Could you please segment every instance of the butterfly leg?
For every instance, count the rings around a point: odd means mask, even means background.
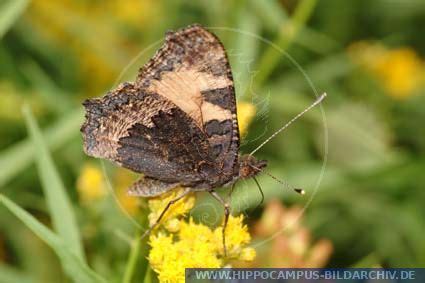
[[[231,197],[231,196],[234,190],[236,183],[236,182],[232,184],[228,194],[228,198],[230,201]]]
[[[230,214],[230,206],[228,202],[222,199],[223,198],[214,191],[209,191],[212,196],[216,199],[223,205],[224,209],[224,223],[222,231],[222,239],[223,243],[224,255],[227,256],[227,251],[225,233],[228,221]]]
[[[255,182],[258,188],[261,195],[261,200],[254,209],[255,211],[258,208],[263,204],[265,197],[261,187],[258,181],[254,176],[253,179]]]
[[[172,205],[184,197],[191,192],[190,188],[185,188],[184,192],[180,194],[180,195],[169,201],[154,224],[149,227],[142,236],[141,238],[143,239],[144,238],[158,225],[163,217],[167,211],[171,206]]]

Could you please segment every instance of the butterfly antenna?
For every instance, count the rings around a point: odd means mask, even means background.
[[[290,188],[295,192],[301,195],[304,195],[306,191],[300,188],[296,188],[292,186],[288,183],[281,180],[269,173],[265,171],[264,170],[252,165],[248,165],[250,166],[254,169],[267,175],[276,181],[281,184],[286,188]],[[257,182],[257,180],[253,179]]]
[[[308,107],[293,118],[278,130],[274,133],[262,143],[255,149],[248,155],[252,155],[266,144],[272,139],[276,136],[281,132],[287,128],[295,121],[302,116],[311,109],[320,103],[327,95],[328,94],[324,93],[319,97],[318,97],[314,103],[313,103]]]

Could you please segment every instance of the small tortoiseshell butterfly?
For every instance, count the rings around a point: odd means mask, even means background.
[[[251,155],[239,155],[240,138],[236,113],[236,102],[233,78],[227,56],[222,44],[216,36],[199,25],[193,25],[175,32],[168,32],[163,45],[149,62],[141,68],[135,82],[123,83],[103,97],[86,100],[83,104],[86,110],[86,120],[81,129],[84,140],[84,150],[90,156],[107,159],[133,171],[144,174],[129,190],[129,194],[135,196],[150,197],[157,196],[178,187],[186,188],[183,194],[172,201],[166,208],[192,191],[208,191],[225,206],[225,226],[230,212],[228,204],[213,190],[219,187],[232,185],[238,180],[254,176],[266,166],[266,160],[258,160]],[[157,223],[164,214],[164,210]],[[225,237],[223,243],[225,248]]]

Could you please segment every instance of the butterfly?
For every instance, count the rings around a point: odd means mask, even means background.
[[[85,153],[90,156],[109,160],[127,169],[144,175],[129,188],[129,195],[144,197],[155,197],[177,188],[183,187],[184,191],[168,203],[154,224],[146,231],[145,236],[158,224],[170,206],[191,192],[198,191],[207,191],[224,206],[223,246],[226,254],[225,232],[230,212],[229,203],[214,191],[220,187],[231,187],[231,191],[238,180],[253,177],[259,173],[267,166],[267,160],[257,160],[252,154],[306,112],[319,103],[327,94],[323,94],[315,102],[291,120],[277,131],[250,154],[244,155],[239,154],[240,138],[237,117],[235,91],[231,68],[223,45],[215,35],[199,25],[192,25],[175,32],[167,32],[163,45],[149,61],[140,69],[135,82],[125,82],[101,98],[88,99],[83,104],[86,110],[85,121],[81,128]],[[303,194],[303,189],[293,189],[297,192]],[[279,182],[276,178],[265,172]]]
[[[179,187],[185,188],[184,192],[169,203],[156,223],[160,221],[166,210],[174,203],[192,191],[207,191],[224,205],[225,215],[223,234],[223,244],[225,249],[225,228],[230,212],[229,204],[214,191],[219,187],[234,185],[237,180],[252,177],[259,173],[268,163],[264,160],[258,160],[251,155],[239,155],[240,139],[236,110],[235,89],[231,70],[225,49],[220,41],[215,35],[199,25],[192,25],[175,32],[167,32],[163,45],[151,59],[141,68],[135,81],[123,83],[103,97],[86,100],[83,104],[86,111],[86,119],[81,129],[84,142],[84,151],[90,156],[106,159],[135,172],[144,173],[142,177],[129,188],[129,195],[144,197],[154,197]]]

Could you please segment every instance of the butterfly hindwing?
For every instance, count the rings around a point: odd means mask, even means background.
[[[177,183],[168,183],[147,177],[143,177],[138,180],[128,189],[128,193],[130,196],[153,197],[160,195],[178,187],[180,185]]]
[[[214,163],[209,156],[209,145],[205,136],[185,113],[178,108],[173,108],[170,113],[160,112],[151,119],[155,126],[151,127],[147,127],[138,123],[133,126],[129,131],[129,135],[120,139],[119,143],[121,147],[118,149],[119,161],[123,164],[131,164],[131,169],[139,172],[143,172],[147,176],[169,182],[181,182],[187,186],[208,178],[206,174],[207,171],[215,172],[214,167]]]
[[[236,102],[232,75],[229,63],[223,46],[216,36],[196,24],[176,32],[167,33],[164,45],[156,54],[140,71],[136,82],[137,86],[155,92],[171,101],[195,121],[195,124],[207,135],[215,161],[221,164],[221,174],[225,175],[232,174],[237,158],[237,154],[239,147],[239,135],[236,114]]]

